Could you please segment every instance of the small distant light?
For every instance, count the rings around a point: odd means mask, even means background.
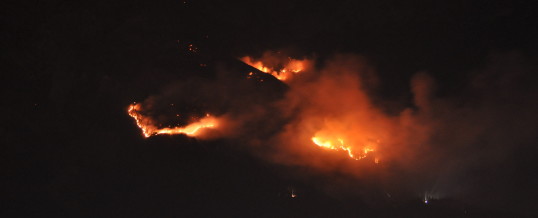
[[[294,189],[292,189],[291,192],[291,198],[293,198],[297,197],[297,196],[294,191]]]
[[[428,204],[428,200],[426,198],[424,201],[425,204]]]

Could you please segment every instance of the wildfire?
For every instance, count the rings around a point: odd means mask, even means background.
[[[301,119],[292,121],[297,128],[293,127],[290,131],[296,134],[309,136],[298,142],[303,146],[315,149],[315,144],[325,150],[345,151],[349,157],[355,160],[367,159],[376,164],[381,163],[377,155],[382,155],[382,147],[378,147],[380,138],[385,138],[391,129],[393,121],[375,108],[361,86],[359,74],[355,65],[349,66],[348,61],[359,62],[352,59],[341,62],[331,60],[323,70],[316,69],[313,59],[294,59],[279,52],[266,52],[259,58],[254,58],[248,55],[239,59],[245,63],[288,84],[289,88],[284,98],[279,100],[277,109],[288,112],[288,108],[279,108],[289,104]],[[143,105],[134,103],[129,106],[127,113],[133,118],[145,137],[162,134],[182,134],[199,137],[203,129],[216,128],[218,124],[222,130],[225,122],[210,115],[204,117],[183,127],[164,127],[150,116],[146,116]],[[239,128],[227,131],[235,133],[243,128],[243,122],[248,123],[250,118],[261,115],[265,115],[265,111],[248,114],[250,111],[241,111],[249,115],[229,120],[235,125],[229,125]],[[268,77],[252,69],[244,73],[247,79],[262,82]],[[187,44],[188,51],[197,52],[197,47],[192,44]],[[303,72],[308,72],[313,74],[299,76]],[[313,127],[318,128],[318,132],[311,132]],[[235,118],[236,114],[228,115]],[[323,119],[325,125],[320,125]],[[200,64],[203,68],[207,64]],[[317,72],[318,76],[314,76]]]
[[[196,122],[183,127],[161,128],[157,128],[153,121],[149,118],[144,116],[139,112],[141,108],[139,104],[134,103],[129,106],[128,113],[135,120],[137,125],[142,131],[143,135],[147,138],[153,135],[164,134],[174,135],[175,134],[185,134],[191,136],[196,136],[199,132],[199,130],[206,128],[215,128],[217,125],[217,119],[208,114],[203,118]]]
[[[324,139],[320,137],[313,137],[311,138],[314,143],[320,147],[335,150],[342,150],[347,152],[349,157],[353,159],[358,160],[365,158],[369,152],[373,152],[375,150],[371,147],[366,147],[361,150],[363,151],[358,154],[354,154],[354,151],[352,151],[352,146],[346,144],[342,138],[338,138],[337,137],[336,142],[332,140]],[[376,158],[376,163],[378,163],[378,161]]]
[[[300,60],[288,58],[287,63],[283,64],[284,65],[281,69],[277,71],[273,67],[269,67],[261,61],[262,60],[257,61],[252,58],[248,56],[241,58],[240,60],[249,65],[265,73],[271,74],[276,78],[282,81],[288,80],[292,75],[302,72],[306,69],[308,64],[308,60]]]

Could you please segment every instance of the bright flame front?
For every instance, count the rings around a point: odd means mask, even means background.
[[[297,74],[305,70],[309,64],[309,60],[300,60],[288,58],[287,63],[283,64],[283,68],[277,71],[272,67],[270,67],[263,63],[262,60],[257,61],[252,58],[248,56],[241,58],[240,60],[249,65],[265,73],[270,74],[276,78],[282,81],[288,80],[293,74]]]
[[[346,144],[342,138],[336,138],[336,140],[333,140],[320,137],[312,137],[311,139],[314,143],[320,147],[333,150],[342,150],[347,152],[349,157],[358,160],[365,158],[367,154],[374,151],[374,147],[364,147],[361,152],[356,152],[350,145]]]
[[[175,134],[183,134],[191,136],[195,136],[199,134],[201,129],[210,128],[216,128],[218,123],[216,118],[208,114],[203,118],[196,122],[190,124],[184,127],[161,128],[157,128],[153,121],[148,117],[145,116],[140,113],[141,108],[139,104],[134,103],[129,106],[128,113],[135,120],[137,125],[142,131],[143,135],[147,138],[153,135],[164,134],[174,135]]]

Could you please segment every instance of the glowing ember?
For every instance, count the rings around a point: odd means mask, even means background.
[[[274,67],[269,67],[261,61],[257,61],[252,58],[248,56],[241,58],[240,60],[249,65],[265,73],[271,74],[276,78],[283,81],[288,79],[294,74],[300,73],[306,69],[308,64],[308,60],[299,60],[288,58],[286,65],[278,71],[273,68]]]
[[[175,134],[185,134],[191,136],[196,136],[199,132],[199,130],[206,128],[215,128],[217,125],[217,120],[213,117],[208,114],[197,122],[188,125],[184,127],[162,128],[157,128],[156,126],[150,118],[144,116],[139,112],[141,108],[139,104],[134,103],[129,106],[128,113],[135,120],[138,127],[142,130],[143,134],[146,138],[153,135],[164,134],[174,135]]]
[[[323,139],[320,137],[312,137],[312,141],[317,145],[324,148],[335,150],[342,150],[347,152],[350,158],[352,158],[356,160],[364,159],[369,152],[373,152],[374,150],[373,148],[369,147],[364,148],[362,153],[358,154],[354,154],[353,150],[352,152],[352,147],[344,143],[344,140],[340,138],[337,138],[336,141],[331,140]],[[377,158],[376,160],[376,164],[378,162]]]

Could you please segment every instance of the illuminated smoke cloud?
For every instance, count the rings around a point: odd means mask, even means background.
[[[475,74],[460,95],[437,98],[435,79],[423,71],[410,78],[410,90],[401,90],[413,94],[412,106],[404,107],[397,113],[388,115],[385,102],[375,100],[371,87],[376,87],[380,80],[364,59],[355,55],[335,55],[315,67],[312,59],[295,59],[282,55],[266,54],[260,58],[242,57],[243,62],[262,71],[250,71],[236,79],[229,77],[234,73],[224,69],[215,81],[196,83],[198,87],[189,91],[189,96],[198,96],[209,105],[204,113],[216,114],[218,125],[204,126],[213,128],[219,132],[218,136],[242,142],[258,156],[281,164],[304,167],[324,175],[344,174],[348,179],[341,180],[327,179],[340,184],[339,188],[330,187],[332,191],[365,193],[368,188],[376,194],[395,196],[415,195],[421,198],[427,193],[427,199],[453,195],[465,195],[473,181],[469,168],[481,168],[498,165],[508,153],[516,149],[513,144],[523,144],[531,139],[536,128],[536,120],[527,119],[537,109],[536,104],[520,108],[537,95],[515,87],[531,70],[510,55],[497,57],[493,62],[502,68],[490,67]],[[185,98],[185,86],[172,85],[163,99]],[[271,75],[287,83],[289,87],[285,89],[273,90],[277,83],[266,77]],[[147,136],[159,130],[143,131]],[[189,123],[185,123],[180,129],[189,128]],[[137,119],[138,126],[147,121]],[[284,93],[280,97],[273,93]],[[151,104],[163,104],[156,101]],[[516,108],[521,111],[514,114]],[[521,132],[514,129],[526,129]]]

